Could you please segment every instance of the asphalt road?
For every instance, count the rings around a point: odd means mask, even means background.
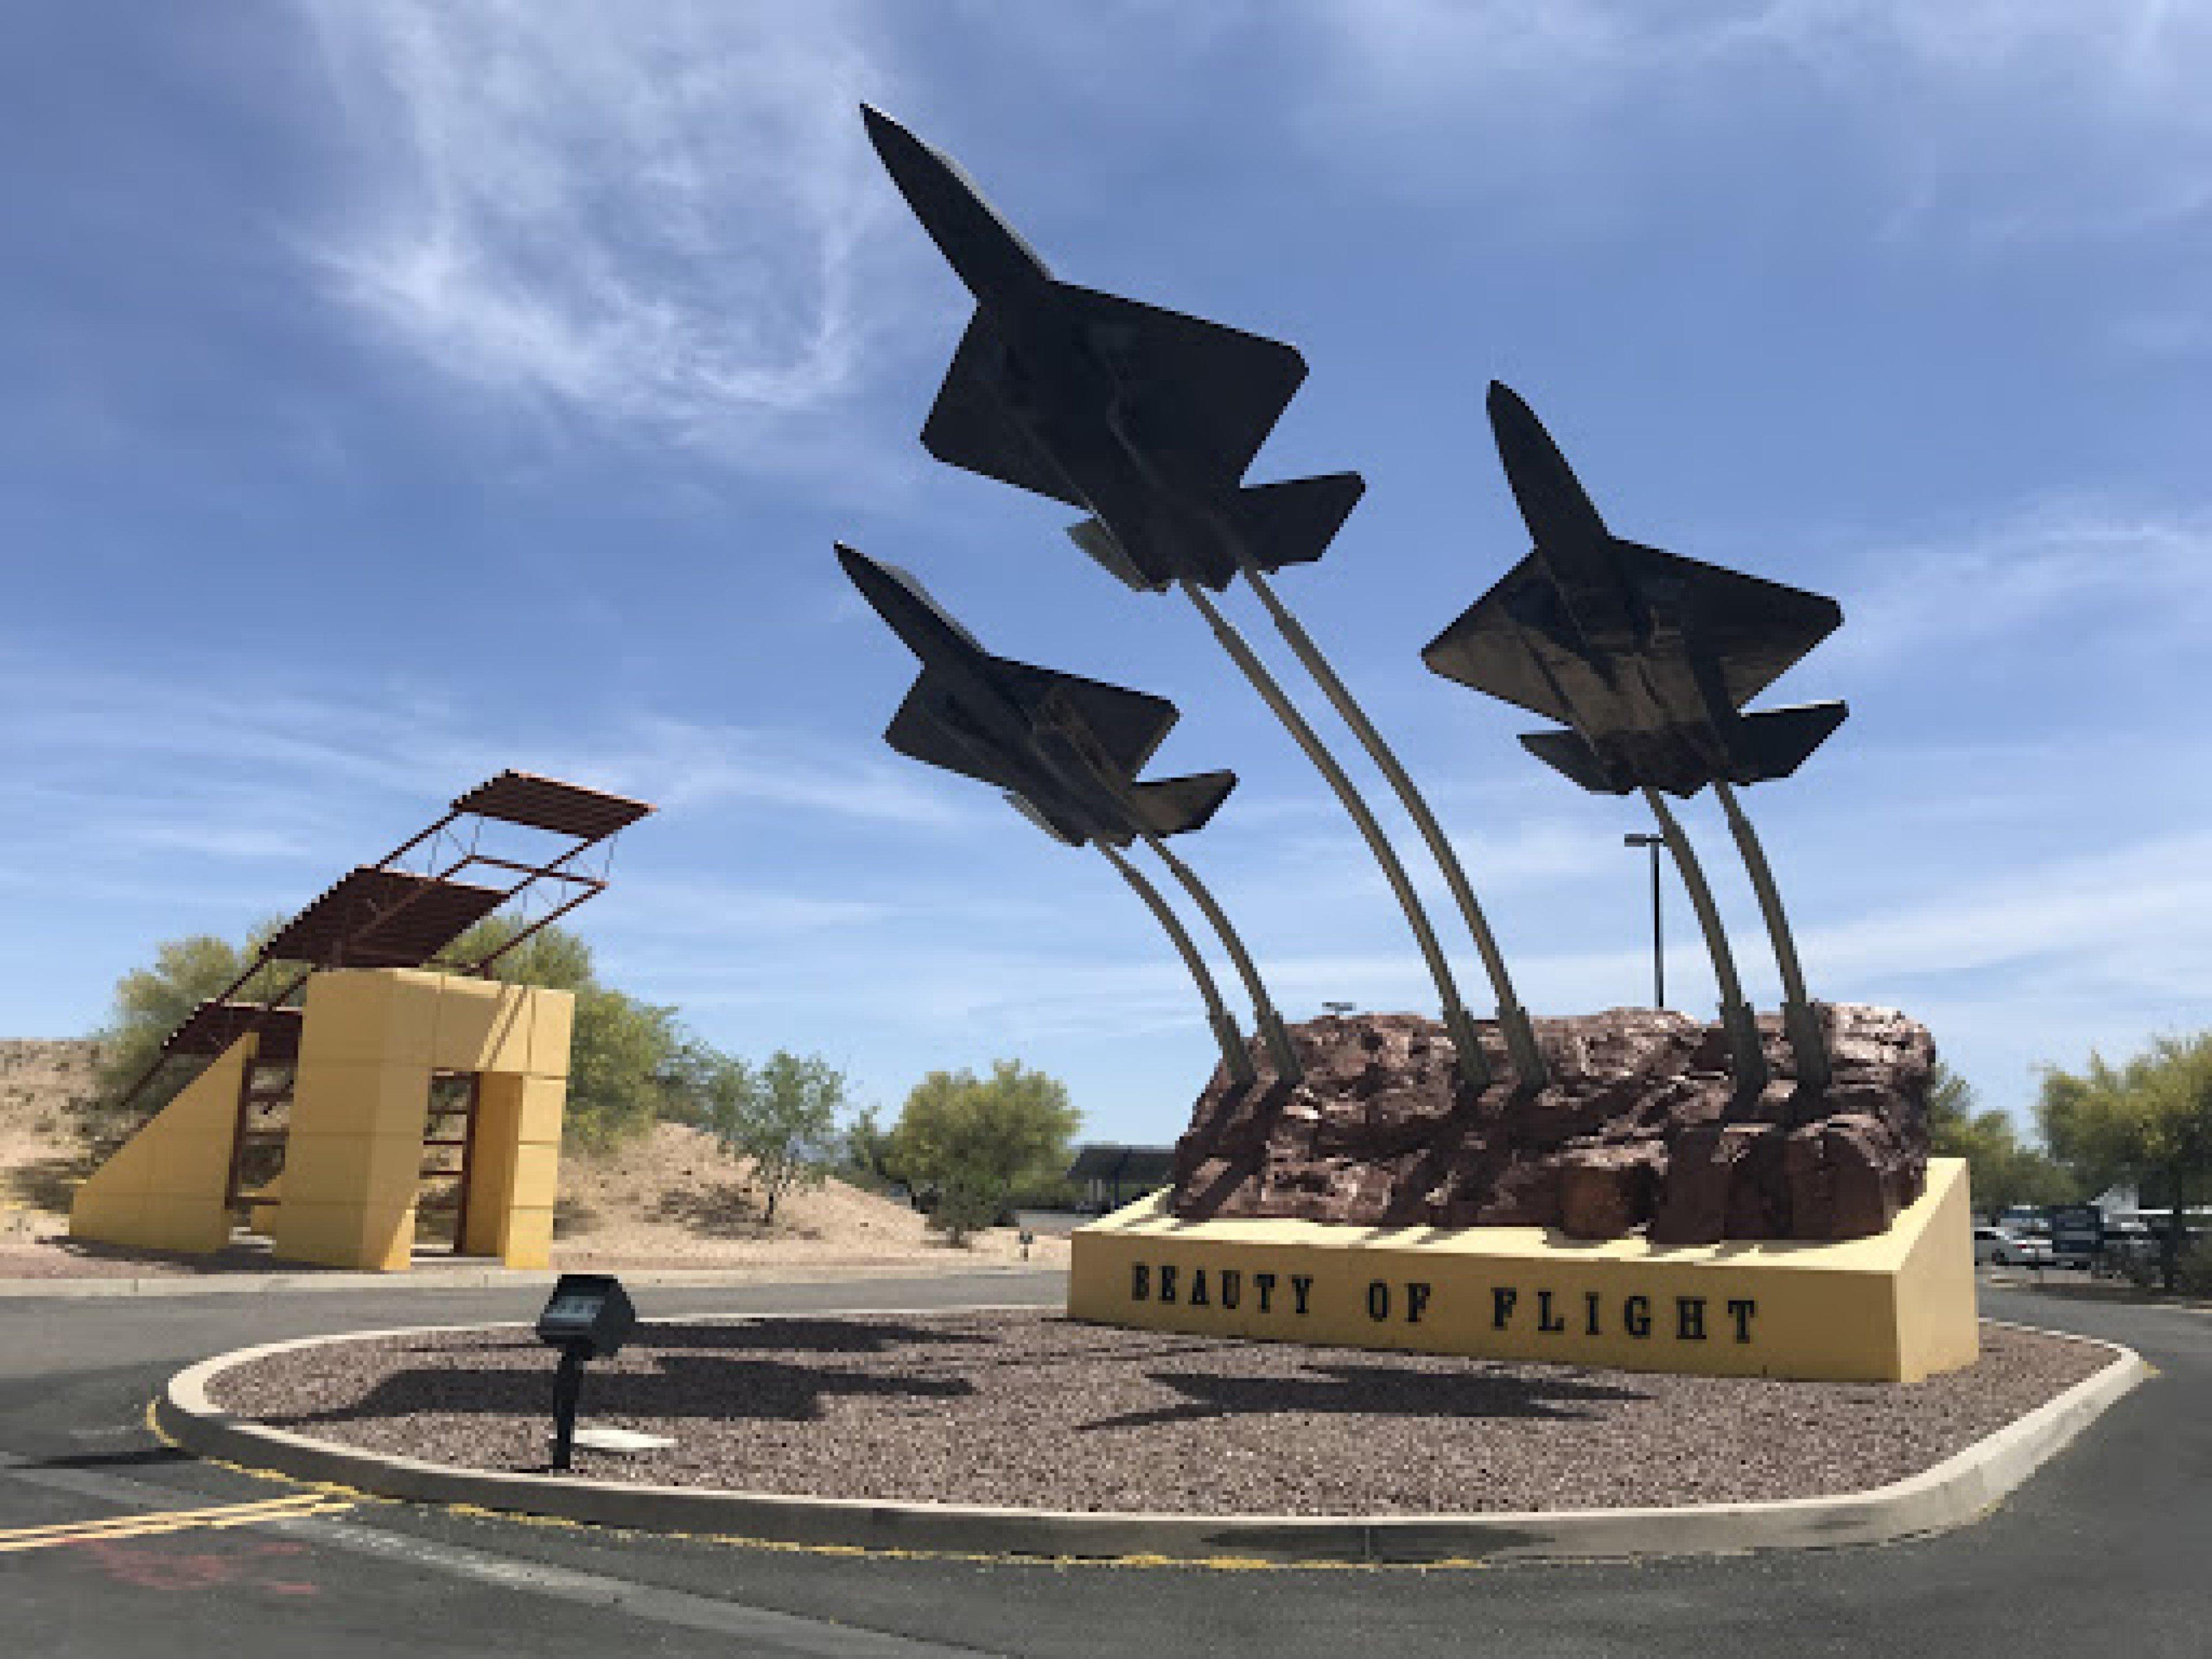
[[[0,1346],[0,1651],[40,1656],[283,1656],[709,1654],[859,1656],[1264,1653],[1275,1659],[1353,1654],[1638,1655],[1640,1659],[1911,1653],[2015,1658],[2026,1650],[2197,1659],[2212,1651],[2212,1315],[1984,1289],[1985,1314],[2117,1339],[2138,1348],[2160,1372],[1981,1523],[1936,1539],[1875,1548],[1601,1566],[1225,1571],[1142,1565],[1060,1565],[867,1557],[659,1538],[347,1499],[173,1455],[143,1425],[159,1383],[183,1363],[240,1345],[319,1331],[530,1317],[540,1293],[511,1291],[328,1292],[4,1302],[10,1338]],[[992,1277],[640,1293],[647,1316],[1059,1300],[1059,1279]]]

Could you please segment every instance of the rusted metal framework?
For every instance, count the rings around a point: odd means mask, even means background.
[[[289,1099],[304,1019],[297,1000],[313,973],[337,968],[436,967],[487,977],[501,958],[607,887],[614,839],[622,830],[656,810],[649,804],[549,778],[508,770],[454,799],[444,816],[375,862],[353,869],[279,928],[230,987],[198,1006],[165,1041],[158,1055],[122,1098],[126,1107],[177,1059],[214,1060],[249,1033],[258,1037],[254,1061],[243,1073],[226,1201],[238,1206],[250,1146],[282,1141],[286,1130],[266,1121]],[[476,924],[526,898],[543,883],[550,893],[549,908],[473,961],[449,961],[445,955]],[[555,856],[532,861],[485,850],[482,835],[489,822],[545,832],[570,843]],[[597,849],[595,868],[584,861]]]

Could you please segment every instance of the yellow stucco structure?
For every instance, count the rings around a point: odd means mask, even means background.
[[[399,1271],[410,1263],[432,1081],[436,1073],[476,1073],[478,1094],[470,1142],[467,1212],[459,1250],[528,1268],[549,1266],[561,1127],[566,1095],[574,1004],[572,994],[420,969],[326,970],[308,981],[282,1176],[254,1195],[252,1215],[270,1231],[277,1257],[337,1267]],[[247,1036],[221,1058],[79,1189],[72,1212],[72,1236],[201,1253],[221,1247],[230,1221],[223,1206],[242,1075],[253,1039]]]
[[[1540,1228],[1387,1229],[1288,1220],[1177,1221],[1158,1194],[1076,1231],[1072,1241],[1069,1316],[1154,1329],[1376,1348],[1711,1374],[1909,1382],[1972,1363],[1978,1352],[1966,1167],[1961,1159],[1931,1160],[1925,1193],[1881,1236],[1842,1242],[1732,1241],[1712,1245],[1658,1247],[1638,1237],[1590,1243]]]
[[[255,1039],[250,1035],[232,1046],[81,1185],[72,1199],[70,1236],[119,1245],[203,1254],[219,1249],[228,1242],[232,1221],[224,1204],[242,1075],[252,1055]]]

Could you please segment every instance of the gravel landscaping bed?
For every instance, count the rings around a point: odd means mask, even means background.
[[[1367,1515],[1629,1507],[1818,1496],[1866,1489],[1919,1473],[2111,1364],[2109,1351],[2063,1338],[1984,1324],[1982,1359],[1969,1369],[1909,1386],[1694,1377],[1219,1340],[1076,1323],[1048,1313],[996,1312],[644,1325],[617,1358],[592,1364],[584,1387],[583,1422],[675,1437],[673,1448],[634,1455],[578,1451],[574,1472],[586,1478],[829,1497],[996,1504],[1091,1511]],[[271,1356],[220,1374],[210,1391],[220,1408],[319,1438],[460,1467],[508,1471],[544,1468],[554,1355],[524,1328],[330,1343]]]

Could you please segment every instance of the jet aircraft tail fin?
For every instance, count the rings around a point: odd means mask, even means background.
[[[1518,740],[1534,756],[1555,769],[1580,787],[1593,793],[1626,795],[1635,786],[1615,781],[1592,746],[1577,732],[1569,730],[1522,734]]]
[[[1200,829],[1208,822],[1236,786],[1236,774],[1224,770],[1136,784],[1132,793],[1137,809],[1153,834],[1164,837]]]
[[[1120,581],[1137,591],[1158,591],[1167,584],[1151,582],[1126,553],[1120,544],[1099,520],[1089,518],[1068,527],[1067,533],[1076,544]]]
[[[1781,708],[1743,716],[1743,726],[1759,769],[1755,777],[1736,779],[1740,782],[1762,781],[1788,776],[1841,724],[1849,713],[1846,702],[1837,701]]]
[[[1237,499],[1256,564],[1272,573],[1288,564],[1310,562],[1321,559],[1364,491],[1364,479],[1357,473],[1343,472],[1243,488]]]
[[[1083,844],[1080,837],[1064,829],[1028,799],[1017,793],[1004,792],[1003,799],[1018,812],[1054,840],[1067,846],[1079,846]]]

